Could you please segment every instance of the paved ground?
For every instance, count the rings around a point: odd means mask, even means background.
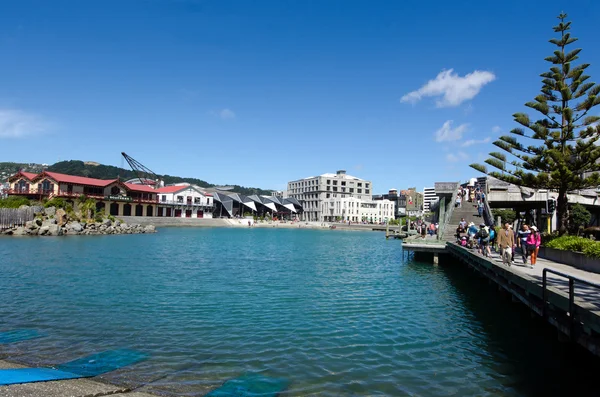
[[[511,266],[511,270],[529,275],[538,281],[541,286],[543,278],[542,272],[544,268],[548,268],[600,285],[600,274],[578,269],[570,266],[553,262],[539,257],[536,264],[533,269],[523,264],[521,254],[517,251],[515,254],[515,264]],[[575,295],[576,297],[594,305],[600,310],[600,288],[591,287],[584,284],[575,282]],[[548,284],[552,286],[568,293],[568,279],[549,273],[548,274]],[[493,253],[491,258],[501,266],[503,266],[499,253]],[[471,251],[476,253],[476,250]]]

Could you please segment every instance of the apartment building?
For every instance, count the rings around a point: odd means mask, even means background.
[[[322,209],[326,207],[328,210],[331,206],[330,202],[334,202],[338,199],[353,198],[367,202],[372,202],[372,182],[346,174],[346,170],[339,170],[335,174],[329,173],[288,182],[287,196],[298,200],[302,206],[304,211],[301,216],[301,219],[307,221],[317,221],[324,222],[326,213]],[[323,202],[327,202],[327,206],[323,206]],[[328,212],[326,216],[330,216]]]
[[[431,207],[438,199],[435,192],[435,188],[433,187],[427,187],[423,189],[423,211],[425,212],[429,212]]]

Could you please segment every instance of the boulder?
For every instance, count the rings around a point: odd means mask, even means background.
[[[112,221],[111,220],[107,218],[102,221],[102,225],[108,227],[112,225]]]
[[[121,221],[117,220],[115,220],[114,225],[115,227],[119,227],[121,225]]]
[[[55,218],[56,218],[59,225],[65,225],[67,222],[67,215],[65,210],[63,209],[57,209],[55,214]]]
[[[45,226],[56,225],[57,223],[56,219],[54,218],[50,219],[47,219],[43,221],[41,226]]]
[[[26,229],[31,230],[37,229],[39,226],[36,221],[37,220],[34,220],[26,222],[25,227]]]
[[[31,208],[27,205],[22,205],[18,208],[21,210],[25,210]]]
[[[155,233],[156,231],[155,226],[151,225],[147,225],[144,229],[144,233]]]
[[[129,226],[127,223],[123,222],[120,224],[120,228],[126,230],[130,227]]]
[[[50,226],[49,224],[48,235],[55,236],[59,236],[63,234],[62,231],[62,230],[59,226],[55,224],[51,224]]]
[[[38,235],[47,235],[49,231],[49,226],[42,226],[42,227],[38,229]]]
[[[78,222],[74,221],[67,224],[67,230],[70,232],[79,233],[84,229],[82,225]]]
[[[48,207],[47,209],[46,207],[44,211],[46,216],[53,217],[56,215],[56,208],[54,207]]]
[[[13,231],[13,235],[19,236],[23,236],[28,234],[26,228],[24,227],[18,227]]]

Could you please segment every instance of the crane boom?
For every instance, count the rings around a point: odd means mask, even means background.
[[[160,178],[151,170],[142,164],[138,161],[128,155],[124,152],[121,153],[131,168],[136,174],[141,184],[148,185],[154,187],[160,187]]]

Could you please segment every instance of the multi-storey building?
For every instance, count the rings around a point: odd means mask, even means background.
[[[423,195],[419,192],[417,192],[415,187],[400,191],[400,196],[403,196],[405,199],[405,216],[418,216],[422,215],[423,207]]]
[[[435,188],[433,187],[426,187],[423,191],[423,211],[425,212],[429,212],[431,207],[433,203],[435,203],[438,199],[435,193]]]
[[[395,202],[386,199],[376,200],[363,200],[352,197],[338,197],[324,200],[320,203],[321,207],[322,221],[329,222],[341,221],[379,223],[386,222],[394,218],[395,210]]]
[[[289,182],[287,191],[288,197],[296,198],[300,203],[304,211],[302,215],[302,220],[309,221],[325,221],[324,216],[322,203],[326,201],[329,203],[332,199],[353,198],[365,201],[371,201],[372,189],[372,182],[348,175],[345,170],[338,170],[336,174],[328,173],[313,177],[304,178],[296,181]]]

